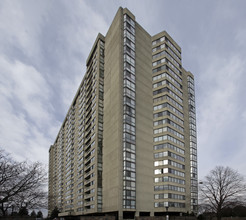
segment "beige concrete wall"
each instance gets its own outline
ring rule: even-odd
[[[103,143],[103,212],[115,211],[122,209],[122,133],[123,97],[122,93],[123,89],[123,56],[122,58],[123,50],[122,23],[122,10],[120,7],[105,38],[105,58],[104,81],[104,120]]]
[[[153,109],[152,104],[153,100],[152,91],[152,72],[151,41],[151,37],[142,27],[137,24],[136,27],[136,207],[137,211],[143,211],[152,212],[154,207],[153,194]]]

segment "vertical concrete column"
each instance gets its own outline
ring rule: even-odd
[[[118,212],[118,220],[123,220],[123,212],[124,211],[120,210]]]

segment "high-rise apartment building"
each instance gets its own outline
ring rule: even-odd
[[[164,215],[167,211],[171,215],[180,215],[180,213],[197,213],[197,158],[194,77],[182,67],[181,56],[181,49],[173,39],[164,31],[151,37],[136,21],[134,16],[128,9],[120,7],[105,37],[99,34],[93,46],[86,63],[87,69],[83,79],[54,143],[49,149],[49,213],[57,206],[61,212],[59,216],[113,215],[119,219],[137,216],[157,216]]]

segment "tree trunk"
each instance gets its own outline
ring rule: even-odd
[[[6,212],[4,208],[4,204],[2,202],[0,209],[2,213],[2,216],[6,216]]]
[[[216,217],[217,215],[217,220],[221,220],[221,219],[222,215],[221,217],[222,213],[220,212],[222,212],[221,208],[218,208],[217,213]]]

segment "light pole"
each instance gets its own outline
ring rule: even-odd
[[[166,220],[169,220],[168,209],[170,207],[166,206],[166,214],[167,212],[166,216]]]

